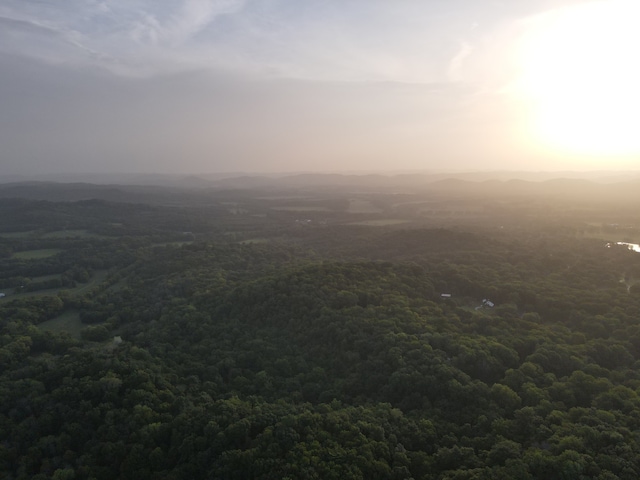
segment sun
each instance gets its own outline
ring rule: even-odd
[[[549,12],[531,19],[518,50],[519,79],[516,88],[524,97],[529,120],[528,133],[540,148],[559,154],[580,155],[603,157],[628,157],[640,154],[640,31],[637,24],[640,14],[640,0],[606,0],[589,2]]]

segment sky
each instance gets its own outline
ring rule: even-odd
[[[640,16],[640,1],[628,0],[171,0],[2,0],[0,6],[0,174],[121,172],[168,173],[336,171],[570,170],[637,169],[640,158],[640,68],[636,52],[640,34],[634,23]]]

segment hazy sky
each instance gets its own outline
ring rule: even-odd
[[[375,170],[566,169],[638,168],[640,157],[640,107],[638,59],[640,4],[638,0],[575,1],[527,0],[172,0],[1,0],[0,5],[0,174],[68,172],[162,172]]]

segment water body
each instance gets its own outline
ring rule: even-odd
[[[615,245],[622,245],[626,246],[629,250],[633,250],[635,252],[640,253],[640,244],[629,243],[625,242],[615,242]],[[606,245],[608,249],[609,248],[611,247],[612,243],[609,243]]]

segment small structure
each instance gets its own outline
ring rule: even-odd
[[[122,340],[121,336],[114,336],[113,341],[113,345],[116,346],[122,344],[123,340]]]
[[[496,305],[488,299],[483,299],[482,304],[484,306],[492,308]]]
[[[442,299],[446,299],[451,298],[452,295],[449,293],[441,293],[441,297]]]
[[[2,298],[6,296],[6,294],[5,293],[1,293],[0,291],[0,298]]]

